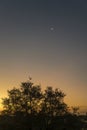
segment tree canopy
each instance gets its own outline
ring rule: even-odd
[[[65,96],[66,96],[64,92],[61,90],[57,88],[55,90],[54,88],[49,86],[43,91],[40,85],[34,85],[34,82],[33,84],[31,78],[30,80],[26,82],[22,82],[19,88],[17,88],[15,87],[10,90],[7,91],[8,95],[7,97],[2,99],[3,108],[2,115],[0,118],[1,123],[0,126],[4,130],[6,129],[7,130],[11,129],[16,130],[22,129],[23,130],[34,130],[32,129],[39,130],[61,130],[66,128],[70,130],[77,130],[80,128],[81,122],[77,116],[76,114],[78,109],[76,108],[78,107],[73,107],[73,112],[72,114],[70,113],[67,105],[64,101]]]
[[[57,89],[53,89],[52,87],[47,87],[42,93],[41,86],[39,85],[35,85],[30,81],[32,80],[26,82],[22,82],[20,88],[18,89],[19,88],[14,88],[10,90],[6,91],[8,92],[8,96],[7,98],[3,98],[3,105],[4,109],[3,112],[11,115],[13,114],[13,115],[17,113],[18,112],[22,112],[26,115],[29,114],[27,115],[31,114],[36,115],[40,113],[49,115],[50,116],[62,115],[66,113],[67,111],[67,104],[64,103],[64,99],[65,95],[61,90]]]

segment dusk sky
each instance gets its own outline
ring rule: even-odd
[[[20,86],[20,83],[27,80],[30,75],[36,84],[41,84],[43,89],[47,86],[52,86],[55,88],[59,88],[65,92],[66,96],[66,102],[71,106],[87,106],[87,0],[0,0],[0,98],[5,97],[8,89],[11,89],[15,86],[16,87]]]

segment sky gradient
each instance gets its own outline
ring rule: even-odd
[[[87,1],[85,0],[46,0],[1,0],[0,3],[0,97],[6,96],[7,90],[20,85],[21,82],[27,80],[29,75],[32,77],[34,82],[38,84],[41,84],[44,89],[47,86],[51,86],[59,88],[63,90],[66,94],[66,101],[69,105],[78,106],[87,106],[87,48]]]

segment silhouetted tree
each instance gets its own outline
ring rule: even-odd
[[[44,99],[42,103],[42,111],[46,114],[50,116],[55,116],[62,115],[66,113],[68,109],[66,108],[68,108],[66,104],[64,103],[64,99],[65,95],[61,90],[57,89],[53,90],[53,88],[51,87],[47,87],[47,88],[44,93],[43,95],[43,99]]]
[[[40,100],[42,97],[41,87],[38,85],[34,86],[32,82],[26,82],[22,83],[21,87],[21,91],[23,99],[23,100],[22,104],[23,102],[22,106],[24,110],[25,108],[26,114],[34,114],[38,113],[39,109]]]
[[[4,98],[3,101],[4,110],[3,112],[10,114],[16,114],[14,113],[21,111],[19,112],[24,112],[26,114],[32,114],[36,113],[35,114],[39,112],[40,100],[42,97],[41,87],[38,85],[34,86],[32,82],[28,81],[29,82],[24,82],[22,83],[20,88],[18,89],[14,88],[11,90],[6,91],[8,92],[8,98]]]
[[[48,130],[48,128],[51,129],[51,124],[53,119],[54,121],[55,117],[56,116],[62,116],[66,113],[67,113],[68,108],[66,104],[64,103],[64,99],[65,95],[62,91],[58,89],[54,89],[54,91],[52,87],[47,87],[44,93],[43,92],[42,105],[41,114],[42,112],[44,116],[45,114],[44,121],[45,124],[44,125]]]
[[[6,91],[8,92],[8,97],[3,99],[2,98],[3,102],[2,103],[4,107],[3,113],[12,115],[13,114],[18,111],[21,111],[22,109],[20,104],[21,104],[22,99],[22,95],[20,90],[15,88],[14,88],[11,90]]]
[[[79,107],[75,106],[76,107],[72,107],[72,111],[74,115],[77,115],[79,110]]]
[[[32,127],[36,127],[33,129],[46,130],[55,130],[55,126],[60,129],[65,128],[65,124],[66,125],[68,129],[68,125],[70,130],[70,125],[73,124],[72,126],[75,130],[76,125],[78,125],[78,123],[76,123],[77,119],[76,113],[78,109],[76,108],[73,109],[75,114],[69,114],[72,116],[66,116],[68,112],[69,113],[67,104],[64,102],[64,98],[65,96],[64,92],[59,89],[54,89],[51,87],[47,87],[42,93],[41,88],[41,86],[39,85],[35,85],[31,82],[31,78],[30,80],[26,82],[22,82],[20,88],[14,88],[10,90],[6,91],[8,92],[8,97],[2,99],[3,107],[4,108],[2,112],[3,117],[11,122],[6,130],[10,129],[16,129],[14,130],[20,129],[25,130],[32,129]],[[7,122],[3,125],[5,126],[5,125]],[[74,121],[75,118],[75,123]],[[64,122],[66,121],[67,123]],[[14,125],[15,123],[15,127]]]

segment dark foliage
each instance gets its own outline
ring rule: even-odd
[[[22,83],[19,89],[15,88],[12,89],[7,91],[8,93],[8,97],[3,99],[3,109],[2,113],[0,117],[0,130],[11,130],[9,129],[16,130],[21,130],[19,129],[26,130],[80,130],[81,126],[82,128],[82,123],[81,121],[75,113],[75,115],[70,113],[68,110],[67,104],[64,103],[64,99],[65,95],[61,90],[57,89],[54,90],[52,87],[47,87],[45,91],[43,92],[42,93],[41,88],[39,85],[35,85],[30,81]]]

